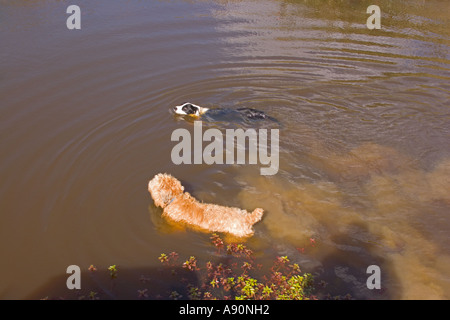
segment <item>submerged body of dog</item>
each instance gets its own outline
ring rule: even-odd
[[[256,121],[269,121],[278,124],[278,120],[268,115],[263,111],[251,108],[243,107],[235,109],[227,108],[214,108],[214,109],[202,107],[188,102],[181,105],[175,106],[172,110],[176,115],[181,116],[188,116],[198,120],[202,118],[208,119],[212,121],[224,121],[237,122],[242,121],[249,123],[253,123]]]
[[[184,192],[184,188],[177,179],[168,174],[158,174],[149,182],[148,189],[154,201],[156,206],[163,208],[163,216],[177,222],[182,222],[210,232],[222,232],[231,234],[237,237],[247,237],[253,235],[254,232],[252,226],[257,222],[261,220],[263,213],[263,209],[259,208],[250,213],[242,209],[211,204],[207,204],[199,202],[187,192]]]

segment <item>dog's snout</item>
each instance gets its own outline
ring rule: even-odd
[[[173,107],[173,111],[176,112],[177,111],[177,107],[175,107],[177,106]]]

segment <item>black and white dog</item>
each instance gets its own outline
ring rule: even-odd
[[[211,116],[215,118],[219,118],[230,119],[235,116],[241,117],[247,120],[269,120],[273,121],[278,122],[277,120],[269,116],[262,111],[251,108],[246,108],[246,107],[234,109],[213,109],[201,107],[197,105],[188,102],[181,105],[173,107],[173,111],[178,115],[185,115],[194,117],[199,118],[203,115]]]

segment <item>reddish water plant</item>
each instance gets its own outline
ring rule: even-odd
[[[199,285],[187,284],[188,299],[235,299],[242,300],[253,299],[257,300],[264,299],[288,299],[293,300],[314,299],[313,290],[313,276],[308,273],[301,274],[301,270],[298,264],[291,264],[288,256],[280,256],[275,259],[267,274],[252,271],[259,271],[262,267],[261,263],[255,266],[253,252],[243,244],[227,244],[226,249],[226,256],[223,257],[222,251],[225,245],[219,235],[213,234],[210,239],[217,250],[217,256],[223,258],[220,262],[207,261],[204,268],[199,268],[200,264],[196,257],[192,256],[182,264],[182,268],[192,272],[197,272],[200,279]],[[173,261],[170,255],[162,254],[159,259],[162,263],[167,265]],[[171,292],[170,297],[176,299],[181,297]]]

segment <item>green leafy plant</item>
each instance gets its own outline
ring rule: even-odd
[[[117,265],[112,265],[108,267],[108,269],[110,272],[110,274],[111,280],[116,279],[118,274],[118,270],[116,266]]]

